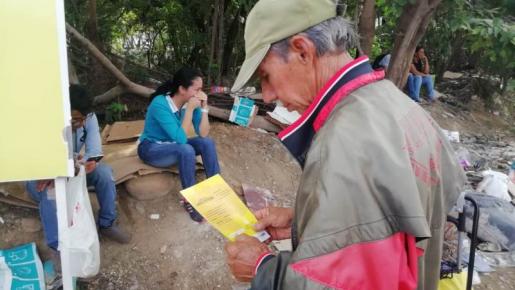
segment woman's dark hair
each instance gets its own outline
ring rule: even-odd
[[[416,46],[415,52],[416,54],[419,50],[425,48],[423,46],[419,45],[420,46]]]
[[[84,116],[86,116],[93,111],[93,100],[86,89],[82,86],[74,84],[72,84],[69,88],[71,110],[76,110],[80,112]]]
[[[172,80],[169,80],[165,82],[158,87],[155,92],[151,94],[150,99],[150,103],[157,95],[163,95],[167,94],[173,96],[178,90],[180,86],[187,88],[191,86],[193,82],[196,78],[203,77],[200,71],[196,69],[184,67],[177,71],[174,75]]]

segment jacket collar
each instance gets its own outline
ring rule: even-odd
[[[337,95],[337,102],[341,101],[344,97],[360,87],[383,78],[384,78],[384,72],[374,72],[370,66],[368,57],[363,56],[355,59],[347,64],[336,73],[324,86],[318,93],[313,102],[298,120],[278,134],[279,138],[286,147],[299,163],[304,168],[305,159],[313,138],[336,104],[334,100],[330,102]],[[332,105],[329,109],[325,108],[328,103]]]

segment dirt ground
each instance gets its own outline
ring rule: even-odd
[[[133,241],[128,245],[120,245],[101,238],[101,252],[102,262],[100,274],[89,282],[81,284],[81,289],[157,289],[245,289],[249,285],[236,282],[231,276],[226,266],[223,250],[224,240],[222,236],[207,224],[198,224],[192,221],[179,204],[178,192],[173,192],[162,198],[148,201],[137,201],[126,194],[123,186],[119,186],[119,224],[133,234]],[[241,193],[241,184],[245,183],[271,190],[277,199],[278,205],[292,206],[299,181],[301,170],[274,135],[225,123],[213,122],[211,135],[216,141],[223,176],[236,191]],[[462,132],[490,134],[513,140],[509,130],[510,125],[488,113],[461,111],[443,103],[438,102],[432,105],[422,104],[444,128]],[[38,211],[9,206],[0,203],[0,216],[5,220],[5,224],[0,224],[0,248],[8,248],[27,242],[36,241],[42,257],[47,257],[41,228],[37,226]],[[486,276],[482,275],[482,283],[474,289],[515,289],[515,269],[505,268]],[[149,219],[151,214],[159,214],[160,218],[156,220]],[[27,226],[27,221],[37,222],[31,227]],[[199,173],[198,179],[205,178]]]
[[[223,251],[224,239],[219,233],[207,224],[198,224],[192,221],[179,204],[178,192],[169,194],[163,198],[147,201],[137,201],[126,194],[123,186],[118,186],[119,224],[134,234],[130,245],[120,245],[101,238],[101,252],[102,262],[100,275],[81,288],[89,289],[245,289],[246,285],[235,281],[228,272]],[[224,123],[213,123],[211,135],[216,141],[222,175],[235,191],[241,194],[241,183],[267,188],[273,192],[278,205],[291,206],[300,176],[300,168],[273,135]],[[6,223],[0,226],[0,248],[8,248],[27,242],[36,241],[42,256],[47,256],[41,229],[31,233],[23,232],[22,218],[38,220],[38,211],[7,206],[0,203],[0,215]],[[150,214],[160,214],[160,219],[150,220]],[[198,174],[199,180],[204,178],[203,174]]]

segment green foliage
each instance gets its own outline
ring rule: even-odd
[[[128,110],[127,109],[126,105],[123,104],[118,102],[114,102],[112,103],[106,107],[105,116],[105,122],[109,124],[119,121],[123,120],[122,119],[123,113]]]
[[[147,68],[170,74],[183,65],[193,66],[212,76],[218,71],[222,71],[224,77],[231,80],[244,57],[243,20],[257,0],[225,0],[223,45],[226,49],[221,67],[217,62],[209,63],[215,6],[216,0],[97,0],[98,37],[106,53],[113,53],[124,57],[127,62],[136,63],[136,66],[117,63],[130,78],[139,83],[143,83],[150,78]],[[454,69],[473,68],[484,77],[497,82],[502,90],[508,90],[513,84],[515,65],[515,31],[514,20],[515,0],[442,0],[432,20],[422,41],[430,60],[432,72],[441,76],[445,70]],[[381,24],[377,27],[372,48],[372,59],[383,52],[392,52],[396,27],[403,8],[417,0],[376,0],[376,8]],[[85,35],[88,18],[88,4],[90,0],[65,0],[66,20]],[[356,21],[360,8],[361,0],[349,0],[343,2],[346,6],[345,15]],[[120,114],[117,107],[113,105],[109,110],[116,117]],[[87,66],[88,61],[82,61],[83,67]],[[81,57],[88,54],[74,53]]]

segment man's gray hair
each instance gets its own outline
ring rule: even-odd
[[[322,56],[328,53],[334,53],[339,54],[350,50],[359,46],[359,37],[355,29],[355,25],[351,22],[340,16],[338,16],[324,21],[300,33],[305,35],[314,43],[316,50],[318,56]],[[271,50],[278,54],[286,60],[288,55],[290,37],[274,43],[271,47]]]

